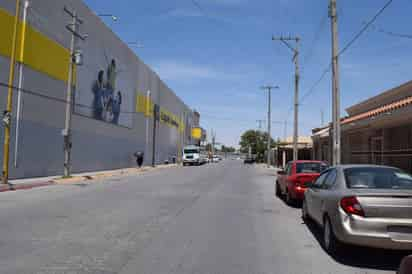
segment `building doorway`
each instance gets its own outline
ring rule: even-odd
[[[379,165],[383,165],[383,137],[381,136],[377,137],[372,137],[371,140],[371,163],[374,164]]]

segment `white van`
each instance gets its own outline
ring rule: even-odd
[[[183,150],[183,165],[199,165],[204,163],[204,160],[201,154],[201,149],[199,146],[191,145],[189,146],[185,146]]]

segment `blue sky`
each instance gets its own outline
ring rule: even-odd
[[[301,95],[305,94],[318,79],[330,62],[331,48],[330,22],[328,16],[328,0],[198,0],[194,2],[190,0],[167,1],[163,0],[116,1],[108,0],[85,0],[96,13],[112,13],[119,17],[118,22],[105,21],[123,41],[140,41],[145,47],[135,49],[136,54],[152,67],[174,92],[191,106],[201,112],[201,124],[209,131],[213,128],[216,132],[218,141],[231,145],[237,145],[241,133],[247,129],[257,129],[257,119],[267,119],[266,94],[258,87],[268,84],[279,85],[280,89],[273,92],[272,101],[273,110],[272,120],[277,121],[289,120],[288,135],[292,134],[292,107],[294,87],[294,69],[291,52],[281,43],[271,41],[271,35],[297,35],[302,37],[300,62],[303,69],[300,88]],[[342,115],[345,115],[344,108],[412,79],[411,70],[412,40],[392,36],[376,31],[380,28],[393,32],[412,35],[410,16],[412,2],[407,0],[394,0],[387,10],[380,16],[374,25],[340,58]],[[338,0],[340,49],[344,46],[377,11],[385,4],[388,0]],[[325,114],[325,121],[330,121],[331,77],[329,72],[311,95],[301,102],[300,123],[300,135],[309,135],[312,128],[320,125],[322,109]],[[283,137],[283,125],[273,123],[271,135]]]

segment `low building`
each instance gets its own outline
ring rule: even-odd
[[[273,152],[274,153],[275,165],[284,167],[288,161],[293,160],[293,136],[290,136],[280,142]],[[308,160],[312,159],[312,141],[311,137],[303,136],[298,136],[298,160]]]
[[[408,172],[412,172],[412,123],[410,122],[412,117],[412,81],[406,83],[363,101],[346,109],[348,116],[341,120],[341,133],[342,137],[341,144],[342,163],[388,165],[398,167]],[[314,156],[317,159],[331,161],[331,132],[330,127],[326,127],[313,130]]]

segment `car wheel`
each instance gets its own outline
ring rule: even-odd
[[[340,246],[338,241],[333,231],[331,223],[329,217],[326,216],[324,220],[323,233],[323,245],[325,249],[328,253],[332,255],[336,254],[339,250]]]
[[[307,221],[309,218],[307,206],[307,203],[305,199],[304,199],[302,203],[302,219],[305,221]]]
[[[292,197],[289,191],[290,190],[286,190],[286,203],[291,206],[295,205],[295,201]]]
[[[278,182],[276,181],[275,185],[276,191],[275,189],[276,195],[277,197],[281,197],[282,195],[280,187]]]

